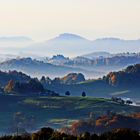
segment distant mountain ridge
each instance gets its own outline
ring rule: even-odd
[[[89,54],[92,52],[107,52],[112,53],[131,52],[140,52],[140,39],[134,40],[126,40],[118,38],[115,38],[111,37],[98,39],[94,40],[90,40],[79,35],[74,34],[70,33],[63,33],[51,39],[45,41],[39,42],[35,42],[31,39],[27,37],[21,36],[5,37],[1,37],[0,40],[0,50],[2,47],[2,51],[5,53],[10,53],[10,52],[14,53],[21,52],[24,54],[29,54],[38,55],[43,56],[41,55],[47,56],[59,54],[62,54],[66,56],[71,57],[81,56],[85,54]],[[8,46],[8,50],[7,48]]]
[[[16,56],[17,55],[2,55],[0,56],[1,60],[0,65],[0,69],[5,71],[10,70],[16,70],[21,71],[30,75],[34,77],[40,77],[43,75],[48,76],[52,78],[57,77],[62,77],[67,74],[76,72],[77,73],[82,73],[84,74],[86,78],[91,78],[89,79],[103,77],[101,76],[105,75],[111,71],[117,71],[122,69],[130,65],[140,63],[140,53],[128,53],[112,54],[105,52],[96,52],[98,53],[93,53],[87,56],[80,56],[73,58],[66,57],[62,55],[55,55],[50,58],[48,57],[39,57],[34,56],[34,58],[26,57],[25,58]],[[89,56],[91,58],[86,58]]]
[[[81,56],[76,57],[72,59],[69,59],[69,61],[67,61],[63,64],[77,67],[80,66],[89,66],[94,68],[95,67],[107,67],[105,68],[112,66],[125,67],[129,65],[140,63],[140,53],[124,53],[116,54],[112,54],[105,52],[96,52],[98,53],[93,53]]]
[[[111,57],[113,55],[111,53],[102,51],[100,52],[95,52],[87,54],[82,55],[81,57],[84,57],[90,59],[95,59],[100,57],[105,58]]]
[[[5,37],[0,37],[0,52],[4,54],[10,54],[14,55],[20,52],[22,52],[22,50],[25,46],[29,46],[35,42],[30,38],[25,36],[3,36]]]
[[[0,69],[4,71],[13,70],[21,71],[35,77],[39,77],[43,75],[49,76],[50,77],[54,77],[63,76],[69,73],[74,72],[79,72],[87,74],[89,74],[92,72],[90,71],[85,70],[78,68],[76,68],[68,66],[59,66],[48,63],[45,63],[45,62],[34,59],[28,58],[16,58],[18,59],[13,59],[0,63]],[[97,71],[96,73],[98,73]]]
[[[9,41],[12,42],[21,42],[30,41],[34,41],[30,38],[25,36],[10,36],[12,37],[8,36],[10,37],[0,37],[0,43],[1,41],[4,42],[8,41],[9,43]]]
[[[23,49],[25,50],[22,51],[30,51],[34,50],[34,54],[35,53],[51,56],[49,55],[56,55],[56,51],[58,55],[59,54],[62,54],[67,56],[76,57],[77,55],[80,56],[84,54],[88,54],[92,52],[99,52],[97,51],[113,53],[128,52],[136,52],[140,51],[140,39],[136,40],[125,40],[117,38],[104,38],[93,40],[89,40],[76,34],[64,33],[65,34],[61,34],[54,38],[40,43],[36,43]]]

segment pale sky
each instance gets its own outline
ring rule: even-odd
[[[18,35],[31,37],[35,40],[46,40],[51,38],[61,33],[67,32],[72,33],[78,34],[89,39],[94,39],[104,37],[118,37],[126,39],[136,39],[140,38],[140,0],[0,0],[0,36],[14,36]]]

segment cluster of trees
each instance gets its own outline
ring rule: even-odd
[[[127,99],[128,100],[123,100],[122,98],[116,97],[112,97],[112,99],[111,97],[112,101],[122,104],[124,104],[129,105],[134,103],[132,101]]]
[[[110,132],[107,132],[100,135],[95,134],[91,134],[87,132],[84,133],[78,136],[69,135],[64,133],[61,133],[52,129],[53,128],[42,128],[41,130],[35,133],[31,134],[26,134],[19,136],[18,135],[14,136],[4,136],[0,138],[0,140],[124,140],[139,140],[140,138],[140,136],[138,132],[130,129],[116,129]]]
[[[32,79],[27,82],[25,83],[20,82],[16,82],[12,80],[11,79],[5,87],[4,90],[6,93],[18,93],[22,94],[23,92],[23,94],[30,93],[41,93],[45,92],[45,90],[41,83],[36,79]]]
[[[70,96],[72,94],[68,91],[66,91],[65,94],[65,96]],[[83,96],[81,97],[86,97],[86,93],[83,91],[81,95]]]
[[[140,131],[140,113],[138,113],[128,116],[117,114],[109,110],[108,110],[105,115],[97,116],[99,117],[95,118],[96,117],[93,113],[92,111],[90,114],[90,118],[88,119],[83,119],[72,123],[71,127],[65,127],[60,130],[61,132],[73,135],[77,135],[85,132],[86,131],[92,133],[94,132],[95,133],[99,134],[105,132],[110,131],[117,128],[131,128],[135,130]]]
[[[1,86],[5,86],[11,79],[14,81],[25,82],[29,81],[31,78],[31,77],[21,72],[17,72],[15,69],[14,71],[10,71],[6,72],[0,71],[0,84]]]

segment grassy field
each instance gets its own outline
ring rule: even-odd
[[[86,97],[35,97],[15,96],[0,96],[0,132],[2,132],[9,128],[13,122],[13,118],[15,113],[17,112],[21,112],[25,114],[27,116],[34,116],[35,120],[34,125],[35,123],[35,129],[38,129],[39,127],[46,126],[50,126],[56,128],[69,125],[74,121],[76,120],[89,118],[89,113],[93,112],[97,118],[99,115],[106,114],[106,113],[109,109],[110,111],[122,114],[128,114],[136,112],[140,112],[140,107],[136,107],[117,104],[113,102],[109,99],[100,98]]]

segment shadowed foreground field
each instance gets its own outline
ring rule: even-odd
[[[62,127],[71,125],[72,122],[76,120],[89,118],[90,113],[92,112],[97,117],[100,115],[106,114],[109,111],[121,114],[126,115],[133,113],[140,112],[140,107],[129,106],[125,105],[121,105],[111,101],[110,99],[99,98],[87,97],[34,97],[7,95],[5,95],[0,96],[0,132],[3,133],[7,132],[8,133],[13,132],[16,127],[21,126],[25,129],[29,131],[35,130],[41,128],[39,127],[48,126],[55,128],[60,128]],[[30,127],[29,125],[30,122]]]

